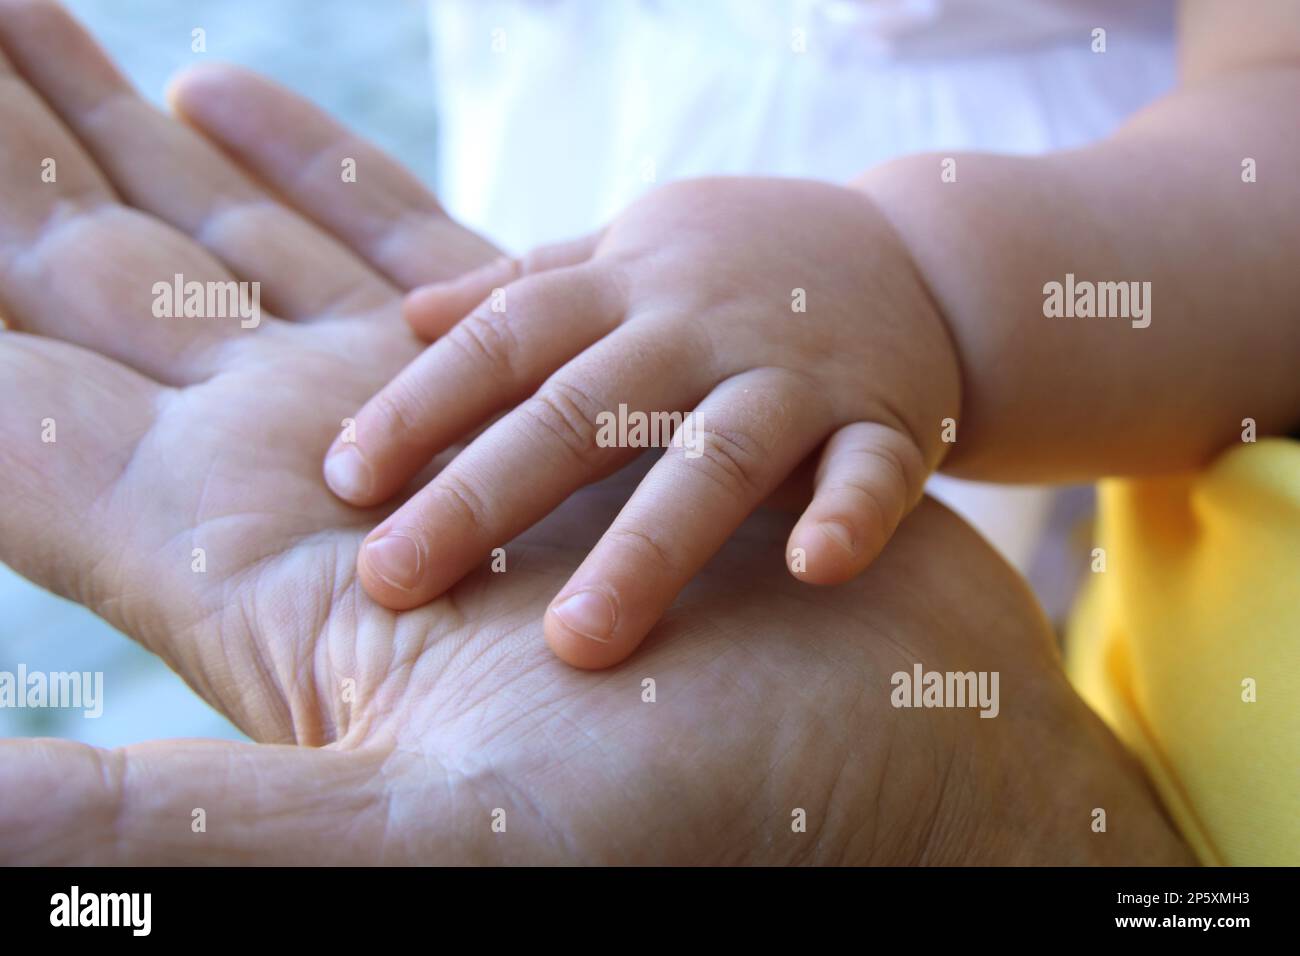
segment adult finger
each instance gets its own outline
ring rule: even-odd
[[[59,739],[0,740],[0,860],[8,865],[273,864],[348,864],[384,862],[386,815],[382,760],[376,755],[314,748],[197,740],[154,742],[107,751]],[[440,791],[432,788],[429,799],[437,804]]]
[[[404,290],[461,274],[498,256],[496,248],[449,218],[435,199],[414,176],[380,150],[347,130],[310,102],[252,72],[233,66],[205,65],[179,76],[171,87],[171,102],[178,115],[311,219],[319,223]]]
[[[369,310],[394,299],[394,287],[323,230],[277,201],[206,139],[143,101],[84,29],[63,8],[48,0],[0,0],[0,41],[19,72],[62,119],[127,203],[162,219],[204,245],[241,280],[260,282],[262,301],[267,310],[283,318],[319,317],[332,310]]]
[[[158,283],[172,290],[174,274],[183,274],[188,281],[226,283],[234,278],[206,251],[157,220],[120,204],[112,187],[90,157],[31,87],[5,64],[0,64],[0,202],[0,299],[9,325],[77,344],[124,363],[163,383],[180,384],[201,380],[220,368],[223,348],[247,327],[239,313],[222,318],[180,318],[184,304],[159,299]]]

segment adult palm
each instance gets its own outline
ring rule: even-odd
[[[346,418],[420,349],[397,316],[401,290],[478,265],[495,250],[450,221],[410,176],[299,99],[246,72],[215,68],[192,74],[173,91],[180,124],[139,101],[77,24],[49,2],[0,0],[0,306],[13,329],[0,337],[0,466],[5,476],[0,557],[33,580],[90,607],[159,655],[258,743],[174,741],[103,751],[57,740],[9,741],[0,746],[0,855],[15,861],[403,862],[528,861],[957,861],[1183,858],[1140,775],[1064,682],[1045,626],[1019,581],[960,521],[926,503],[868,577],[838,590],[810,590],[789,579],[780,556],[787,519],[771,512],[750,521],[627,665],[606,673],[577,672],[554,660],[541,640],[541,612],[628,493],[630,474],[589,489],[508,548],[504,574],[485,567],[428,607],[395,615],[367,599],[353,571],[357,544],[384,512],[358,512],[333,499],[320,478],[321,457]],[[888,675],[917,661],[936,669],[1001,671],[1001,716],[983,721],[972,712],[893,710]],[[266,313],[255,330],[234,319],[156,318],[155,282],[258,280]],[[1109,808],[1112,835],[1092,834],[1090,809]]]

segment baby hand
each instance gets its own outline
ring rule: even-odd
[[[354,442],[336,441],[326,460],[325,477],[337,495],[356,506],[376,505],[396,493],[438,453],[509,408],[426,486],[371,533],[358,556],[363,585],[374,599],[393,609],[413,608],[434,598],[583,485],[607,476],[637,456],[672,412],[681,424],[677,437],[549,608],[544,625],[547,641],[561,658],[579,667],[604,667],[622,660],[637,646],[687,583],[752,511],[819,447],[813,498],[790,535],[786,561],[797,579],[821,585],[846,581],[869,565],[922,494],[925,480],[943,457],[943,419],[958,417],[961,377],[948,331],[900,240],[868,197],[846,188],[794,179],[711,179],[672,184],[635,203],[599,235],[531,253],[410,294],[406,318],[419,333],[438,340],[357,413]]]

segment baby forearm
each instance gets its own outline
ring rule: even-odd
[[[902,235],[944,313],[960,354],[964,379],[963,416],[945,471],[992,480],[1067,480],[1195,467],[1241,436],[1243,419],[1254,419],[1260,435],[1284,432],[1300,423],[1300,270],[1293,259],[1300,246],[1300,126],[1281,121],[1300,99],[1300,69],[1276,69],[1222,75],[1177,92],[1144,111],[1112,138],[1089,148],[1032,158],[971,154],[913,156],[869,171],[856,183],[876,201]]]

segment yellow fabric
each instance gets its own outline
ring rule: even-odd
[[[1096,547],[1104,549],[1105,570],[1093,573],[1072,622],[1067,656],[1072,677],[1080,692],[1140,757],[1176,823],[1203,863],[1225,865],[1300,865],[1300,441],[1271,439],[1232,448],[1201,473],[1170,478],[1102,482]],[[1247,679],[1254,680],[1256,701],[1245,701]]]

